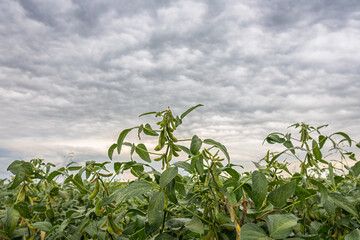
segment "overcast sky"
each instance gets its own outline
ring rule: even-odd
[[[247,168],[265,155],[267,149],[273,149],[272,145],[261,145],[268,132],[287,131],[286,127],[296,122],[304,121],[312,125],[331,124],[325,132],[342,131],[349,133],[355,140],[360,141],[360,4],[357,0],[329,1],[264,1],[158,1],[116,1],[104,0],[92,1],[2,0],[0,6],[0,176],[6,176],[6,169],[11,160],[22,159],[43,158],[59,165],[65,163],[67,154],[71,154],[73,160],[80,163],[88,160],[107,161],[107,149],[117,138],[122,129],[136,126],[143,121],[153,123],[152,117],[137,118],[140,113],[151,111],[160,111],[170,106],[175,114],[180,114],[189,107],[200,103],[205,105],[187,117],[179,130],[179,137],[190,137],[196,133],[200,138],[212,138],[226,145],[234,163],[242,164]],[[116,160],[126,160],[128,155],[124,155]],[[135,136],[130,135],[129,140],[136,140]]]

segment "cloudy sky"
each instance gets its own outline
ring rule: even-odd
[[[179,137],[190,137],[195,134],[202,138],[212,138],[226,145],[234,162],[249,168],[273,146],[261,143],[267,134],[274,131],[287,131],[286,127],[296,122],[304,121],[313,125],[330,124],[325,133],[341,130],[347,132],[356,140],[360,140],[360,3],[356,0],[332,1],[230,1],[161,1],[157,0],[127,1],[96,0],[92,1],[2,0],[0,6],[0,175],[5,177],[8,164],[15,159],[43,158],[59,165],[65,163],[69,153],[73,160],[80,163],[89,160],[103,161],[107,159],[107,149],[116,139],[122,129],[135,126],[143,122],[154,122],[151,117],[137,118],[143,112],[163,110],[170,106],[175,114],[180,114],[188,108],[199,103],[205,105],[187,117],[179,130]],[[127,160],[125,155],[116,160]],[[129,140],[137,140],[131,134]]]

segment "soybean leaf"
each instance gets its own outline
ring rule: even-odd
[[[50,182],[56,177],[61,174],[63,174],[59,171],[54,171],[50,173],[46,180],[49,182]]]
[[[10,191],[11,189],[15,189],[18,186],[24,181],[26,173],[25,175],[25,169],[21,166],[20,166],[16,173],[14,180],[13,180],[11,185],[9,187]]]
[[[348,142],[350,147],[351,147],[352,141],[351,139],[346,133],[342,132],[337,132],[332,134],[329,136],[335,135],[335,134],[343,136],[346,141]]]
[[[288,198],[292,196],[294,194],[296,187],[296,181],[292,181],[290,182],[285,184],[276,189],[269,193],[268,200],[273,206],[278,207],[280,208],[286,204]]]
[[[121,162],[115,162],[114,165],[114,170],[117,175],[120,171],[122,164]]]
[[[111,145],[108,150],[108,156],[111,161],[112,159],[114,150],[117,148],[117,144],[115,143]]]
[[[358,162],[353,166],[351,168],[352,171],[354,176],[357,177],[360,173],[360,161]]]
[[[240,174],[234,169],[230,167],[225,167],[223,168],[219,168],[219,170],[227,172],[232,178],[234,181],[238,181],[240,177]]]
[[[192,220],[188,218],[172,218],[168,220],[167,220],[165,224],[166,224],[166,228],[167,226],[170,230],[175,231],[179,230],[188,222]]]
[[[166,169],[161,175],[159,183],[160,187],[161,188],[165,187],[168,184],[175,178],[178,173],[178,168],[176,167],[173,167]]]
[[[294,146],[293,145],[291,141],[289,140],[286,141],[282,144],[287,148],[294,154],[295,154]]]
[[[14,209],[16,209],[22,217],[27,218],[31,218],[32,216],[32,215],[29,209],[28,203],[27,203],[23,201],[19,202],[14,205]]]
[[[176,204],[178,204],[178,202],[175,191],[176,190],[175,187],[176,182],[174,178],[166,187],[165,190],[166,195],[170,201],[171,201]]]
[[[188,163],[184,161],[177,161],[179,162],[174,162],[176,163],[172,164],[180,168],[181,168],[190,173],[193,173],[193,169],[191,165],[191,164]]]
[[[202,104],[198,104],[198,105],[192,107],[187,110],[183,113],[182,113],[180,117],[181,119],[181,120],[192,111],[198,107],[203,106]]]
[[[150,124],[147,123],[147,125],[146,123],[144,128],[143,126],[143,131],[146,135],[153,136],[158,136],[159,134],[151,128]]]
[[[118,138],[117,143],[117,150],[118,154],[120,154],[123,142],[126,136],[133,128],[129,128],[131,129],[126,129],[121,132]]]
[[[16,175],[17,171],[21,168],[23,168],[23,161],[19,160],[16,160],[14,161],[8,166],[7,171],[9,171],[15,175]]]
[[[51,230],[52,226],[53,225],[49,222],[36,222],[32,224],[32,226],[40,230],[41,231],[49,232]]]
[[[153,112],[142,113],[144,114],[139,115],[139,117],[152,114],[156,114],[158,112],[151,111]]]
[[[137,132],[138,138],[140,141],[141,139],[141,134],[143,130],[143,124],[141,124],[138,128],[138,134]]]
[[[81,166],[71,166],[67,168],[69,171],[76,171],[82,168]]]
[[[278,134],[284,135],[280,133],[272,133],[268,135],[265,140],[269,143],[271,144],[278,143],[284,143],[285,141],[286,140],[282,137],[278,136]]]
[[[319,142],[318,140],[319,144],[319,145],[320,150],[324,145],[327,139],[328,138],[322,135],[319,135]]]
[[[140,157],[141,158],[145,161],[151,163],[151,159],[147,150],[146,146],[143,144],[138,144],[135,150],[136,152]]]
[[[297,218],[293,215],[287,215],[275,214],[277,215],[272,215],[268,216],[267,224],[271,238],[278,239],[284,239],[288,237],[292,232],[293,228],[297,223]]]
[[[353,230],[352,232],[345,236],[345,240],[356,240],[360,239],[360,230],[358,229]]]
[[[326,188],[321,182],[317,181],[314,179],[310,179],[311,183],[318,187],[319,192],[320,190],[321,198],[321,203],[324,204],[328,197],[328,192]]]
[[[201,139],[196,135],[195,134],[192,138],[192,139],[190,147],[190,152],[194,155],[198,154],[199,151],[201,147],[202,143]]]
[[[336,205],[346,211],[358,218],[359,217],[358,213],[354,207],[354,205],[349,202],[345,197],[338,193],[330,193],[329,196],[334,203]]]
[[[253,240],[270,240],[270,239],[262,228],[255,224],[251,223],[250,224],[246,224],[242,226],[240,233],[240,239]]]
[[[316,141],[314,139],[312,142],[312,150],[316,160],[320,161],[322,158],[322,154],[320,150]]]
[[[159,227],[161,224],[163,217],[164,212],[163,211],[164,206],[165,202],[165,197],[163,192],[161,191],[160,191],[156,193],[151,197],[148,208],[148,221],[150,226],[155,226]]]
[[[185,227],[191,231],[199,234],[203,234],[205,230],[205,226],[204,225],[200,219],[196,217],[195,217],[189,221],[185,224]]]
[[[178,147],[187,154],[191,156],[193,155],[190,150],[190,149],[184,146],[180,145],[175,145]]]
[[[252,185],[251,198],[253,201],[257,209],[261,208],[262,205],[265,199],[267,194],[268,182],[264,174],[258,171],[254,171],[252,174]]]
[[[200,156],[194,156],[191,160],[191,164],[192,168],[196,169],[196,171],[201,175],[199,176],[203,176],[204,170],[203,158],[200,154]]]
[[[20,215],[18,211],[12,207],[11,207],[7,209],[5,225],[5,229],[10,236],[15,229],[18,223],[18,221],[20,217]]]
[[[214,140],[210,139],[205,139],[203,142],[203,143],[215,146],[216,147],[221,150],[224,154],[228,161],[229,164],[230,162],[230,157],[225,146],[218,142]]]
[[[104,199],[101,205],[105,205],[113,200],[115,200],[119,203],[130,198],[135,197],[141,196],[143,194],[148,192],[152,189],[152,185],[149,183],[142,181],[134,181],[124,188],[121,188],[117,190],[112,194],[108,197],[111,199]]]

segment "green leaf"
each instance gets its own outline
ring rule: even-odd
[[[203,158],[200,154],[200,156],[194,156],[191,160],[191,166],[196,169],[196,171],[201,175],[199,176],[203,176],[204,171],[204,167]]]
[[[166,227],[173,231],[177,231],[181,229],[185,224],[191,220],[190,218],[172,218],[168,220],[167,220],[165,224],[166,224]]]
[[[238,181],[240,179],[240,175],[237,171],[230,167],[226,167],[224,168],[220,168],[219,170],[227,172],[231,177],[234,181]]]
[[[268,237],[263,229],[257,225],[252,223],[248,224],[246,224],[242,226],[240,233],[240,239],[253,240],[270,240],[270,238]]]
[[[10,236],[15,229],[17,227],[20,216],[19,212],[15,209],[12,207],[11,207],[7,209],[5,225],[5,230]]]
[[[131,129],[126,129],[121,132],[118,138],[117,143],[117,150],[118,154],[120,154],[123,143],[124,140],[126,136],[133,128],[129,128]]]
[[[178,202],[175,191],[176,190],[175,185],[176,187],[176,182],[174,178],[166,187],[165,190],[166,195],[170,201],[171,201],[176,204],[178,204]]]
[[[274,206],[279,208],[283,207],[286,203],[288,198],[292,196],[294,194],[296,187],[296,181],[292,181],[290,182],[285,184],[276,189],[271,192],[270,193],[268,197],[268,201]]]
[[[193,156],[193,155],[190,150],[190,149],[184,146],[180,145],[175,145],[178,147],[187,154],[191,156]]]
[[[144,128],[143,126],[143,131],[146,135],[153,136],[158,136],[159,134],[151,128],[151,125],[147,123],[147,125],[146,123]]]
[[[121,162],[115,162],[114,165],[114,170],[116,174],[118,174],[121,168],[122,164]]]
[[[328,197],[328,192],[326,188],[321,182],[317,181],[314,179],[310,179],[311,183],[318,187],[319,192],[320,190],[321,198],[321,203],[324,204]]]
[[[265,140],[269,143],[271,144],[278,143],[284,143],[285,141],[285,139],[283,138],[278,136],[278,134],[281,134],[279,133],[272,133],[268,135]]]
[[[158,112],[151,111],[153,112],[142,113],[144,114],[139,115],[139,117],[152,114],[156,114]]]
[[[268,216],[267,224],[271,238],[278,239],[284,239],[288,237],[292,232],[293,231],[293,227],[297,224],[297,218],[293,215],[287,215],[275,214],[277,215],[272,215]]]
[[[329,136],[336,135],[334,134],[339,135],[340,135],[344,137],[344,139],[348,142],[350,147],[351,147],[352,141],[351,139],[346,133],[342,132],[337,132],[332,134]]]
[[[319,141],[318,140],[319,144],[319,148],[321,149],[324,145],[327,139],[328,138],[322,135],[319,135],[319,139],[318,137]]]
[[[198,104],[198,105],[192,107],[187,110],[183,113],[181,114],[180,118],[182,119],[192,111],[198,107],[203,106],[202,104]]]
[[[149,192],[152,188],[152,184],[140,180],[139,181],[135,181],[131,183],[127,186],[123,188],[121,188],[117,190],[112,194],[108,197],[104,198],[101,204],[103,206],[108,204],[115,200],[119,203],[120,203],[125,200],[129,199],[133,197],[138,197],[145,193]]]
[[[360,148],[360,142],[356,144],[356,147]]]
[[[41,231],[49,232],[51,230],[52,226],[53,225],[49,222],[36,222],[32,224],[32,226],[40,230]]]
[[[18,160],[13,161],[9,166],[8,165],[7,171],[9,171],[15,175],[16,175],[17,171],[21,168],[23,168],[22,166],[24,161]]]
[[[117,144],[115,143],[111,145],[108,150],[108,156],[111,161],[113,157],[113,153],[116,148],[117,148]]]
[[[163,210],[165,202],[165,197],[163,192],[161,191],[159,191],[152,196],[149,203],[148,212],[148,221],[150,226],[155,226],[159,227],[161,225],[163,218],[163,214],[164,214]]]
[[[22,183],[25,179],[26,173],[25,174],[25,169],[21,166],[20,165],[16,173],[14,180],[13,180],[11,185],[9,187],[10,191],[12,189],[14,189]]]
[[[50,182],[56,177],[61,174],[63,174],[59,171],[55,171],[51,172],[48,176],[46,180],[49,182]]]
[[[230,157],[225,146],[218,142],[214,140],[210,139],[205,139],[203,142],[203,143],[215,146],[216,147],[222,151],[227,159],[229,164],[230,162]]]
[[[316,141],[314,139],[312,142],[312,150],[316,160],[320,161],[322,158],[322,154],[320,150]]]
[[[251,198],[253,201],[257,209],[261,208],[262,205],[265,199],[267,194],[268,182],[264,174],[258,171],[254,171],[252,174],[252,185]]]
[[[14,205],[14,209],[16,209],[22,217],[27,218],[32,218],[32,215],[29,209],[28,203],[27,203],[23,201],[22,201],[20,202],[19,202]]]
[[[198,154],[199,151],[201,147],[202,143],[201,139],[196,135],[195,134],[192,138],[192,139],[190,147],[190,152],[194,155]]]
[[[355,177],[359,176],[360,172],[360,161],[358,162],[353,166],[352,165],[351,169]]]
[[[71,166],[67,168],[69,171],[76,171],[82,168],[81,166]]]
[[[161,189],[162,188],[163,188],[168,184],[175,178],[178,173],[178,168],[176,167],[173,167],[166,169],[161,175],[159,183]]]
[[[349,202],[345,197],[338,193],[330,193],[329,196],[334,203],[336,205],[346,211],[358,218],[359,217],[358,213],[354,207],[354,205]]]
[[[294,146],[293,145],[291,141],[290,140],[286,140],[288,141],[283,142],[283,145],[287,148],[294,154],[295,154]]]
[[[172,164],[180,168],[181,168],[190,173],[193,173],[193,169],[191,165],[191,164],[188,163],[184,161],[177,161],[179,162],[174,162],[176,163]]]
[[[142,159],[147,162],[151,163],[151,159],[147,150],[146,146],[143,144],[138,144],[135,150],[136,152],[140,157]]]
[[[194,218],[190,220],[190,221],[185,224],[185,227],[189,230],[196,233],[201,234],[203,234],[205,230],[205,226],[204,225],[200,219],[196,217],[194,217]]]
[[[352,232],[345,236],[345,240],[359,240],[360,238],[360,230],[358,229],[353,230]]]

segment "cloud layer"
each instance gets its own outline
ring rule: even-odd
[[[249,167],[266,153],[267,146],[261,146],[262,140],[270,131],[284,131],[291,123],[303,121],[313,125],[330,124],[329,132],[339,130],[347,132],[358,141],[360,137],[360,99],[359,95],[360,85],[360,3],[356,1],[288,1],[282,2],[254,1],[247,3],[231,1],[93,1],[86,3],[79,1],[4,0],[0,2],[0,105],[0,150],[1,174],[5,174],[6,166],[14,159],[28,159],[39,157],[60,164],[64,163],[66,155],[74,151],[73,160],[80,162],[87,160],[106,160],[106,151],[121,130],[142,123],[137,117],[142,112],[162,110],[170,106],[179,114],[189,107],[201,103],[206,106],[188,116],[184,123],[181,135],[185,137],[196,135],[217,139],[227,146],[235,162]]]

